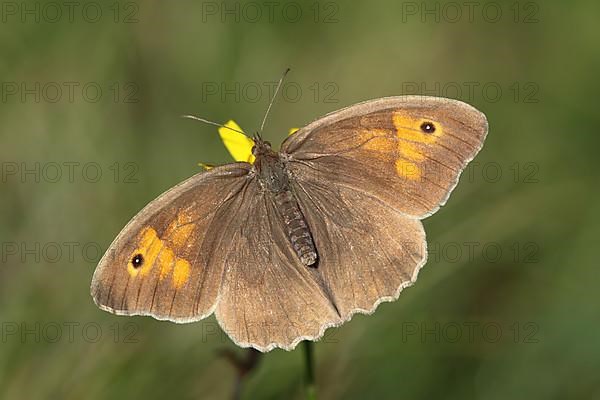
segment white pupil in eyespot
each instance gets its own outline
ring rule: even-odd
[[[424,122],[421,126],[421,130],[426,133],[432,133],[435,131],[435,127],[432,123],[428,122]]]

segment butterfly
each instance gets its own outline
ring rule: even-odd
[[[241,140],[253,153],[247,160],[214,167],[195,175],[172,188],[144,207],[120,232],[96,267],[91,286],[92,298],[101,309],[120,315],[146,315],[179,323],[198,321],[214,314],[220,326],[237,345],[266,352],[276,348],[291,350],[302,340],[319,340],[327,328],[341,325],[357,313],[371,314],[381,302],[396,300],[403,289],[413,284],[427,257],[425,234],[421,220],[436,212],[445,203],[467,164],[482,147],[488,128],[485,114],[460,101],[435,97],[399,96],[370,100],[327,114],[287,137],[278,152],[258,134]]]

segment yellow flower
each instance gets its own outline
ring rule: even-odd
[[[233,120],[229,120],[225,125],[225,127],[218,127],[219,134],[225,146],[235,161],[254,163],[255,159],[254,155],[252,153],[252,148],[254,145],[254,141],[250,138],[240,132],[243,132],[240,126]],[[232,129],[226,129],[231,127]],[[237,132],[233,130],[241,131]]]
[[[240,126],[233,120],[229,120],[223,127],[219,127],[218,130],[220,136],[226,148],[234,160],[240,162],[247,162],[251,164],[256,160],[252,152],[252,148],[254,145],[254,140],[239,132],[243,132]],[[199,163],[200,166],[207,170],[212,168],[215,166],[204,163]],[[288,134],[290,135],[296,132],[299,128],[291,128]]]

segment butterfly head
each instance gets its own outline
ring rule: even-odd
[[[256,157],[264,156],[275,155],[270,142],[263,140],[259,133],[256,133],[253,137],[254,145],[252,148],[252,154]]]

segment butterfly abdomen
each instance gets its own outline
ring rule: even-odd
[[[312,236],[305,219],[294,196],[289,190],[286,190],[275,194],[275,201],[284,220],[288,236],[296,253],[304,265],[309,266],[314,265],[317,260],[317,255]]]

